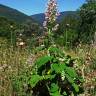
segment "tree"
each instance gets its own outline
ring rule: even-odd
[[[93,39],[94,41],[94,34],[96,30],[96,0],[86,0],[86,4],[85,2],[81,7],[79,11],[80,17],[79,33],[78,37],[80,40],[81,41],[84,43],[90,43]]]
[[[96,0],[85,0],[89,3],[96,3]]]
[[[8,19],[4,17],[0,17],[0,37],[6,38],[12,45],[13,42],[15,46],[16,40],[16,31],[15,31],[18,25],[13,21],[9,20]]]
[[[62,22],[61,22],[59,27],[56,33],[57,37],[57,40],[58,44],[63,45],[67,44],[68,45],[72,45],[77,42],[78,34],[77,30],[78,26],[78,16],[76,15],[77,16],[73,15],[69,15],[71,14],[68,15],[62,19]]]

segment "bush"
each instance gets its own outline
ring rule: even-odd
[[[31,73],[33,73],[30,77],[29,81],[28,82],[28,86],[30,86],[30,93],[32,90],[32,96],[68,96],[72,94],[76,95],[82,92],[82,84],[83,80],[81,76],[80,77],[76,71],[75,72],[74,65],[74,58],[73,60],[70,56],[66,56],[62,51],[55,47],[52,46],[48,48],[47,53],[47,54],[37,59],[36,61],[33,69],[36,69]]]

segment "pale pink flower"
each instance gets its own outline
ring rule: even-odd
[[[45,13],[45,20],[43,24],[43,25],[45,29],[49,29],[50,27],[51,31],[52,31],[56,30],[58,26],[56,24],[57,16],[59,16],[60,15],[57,9],[57,4],[56,0],[49,0],[48,4],[47,5],[47,11]]]

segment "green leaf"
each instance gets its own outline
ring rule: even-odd
[[[65,56],[64,55],[64,53],[59,49],[55,47],[51,46],[49,49],[50,54],[51,53],[54,53],[60,56],[61,57]]]
[[[50,93],[51,96],[63,96],[59,93],[61,92],[53,92],[55,93]]]
[[[59,86],[57,84],[53,83],[51,85],[51,90],[49,91],[54,92],[55,92],[59,90]]]
[[[62,71],[66,71],[65,70],[67,67],[64,63],[62,64],[60,64],[60,68]]]
[[[70,77],[74,78],[74,79],[78,77],[78,76],[75,70],[71,67],[66,67],[66,72]]]
[[[50,56],[44,56],[40,58],[39,58],[36,62],[38,68],[39,68],[43,65],[47,63],[52,60],[52,57]]]
[[[59,86],[57,84],[53,83],[51,85],[50,91],[50,95],[53,96],[62,96],[60,95]]]
[[[67,94],[64,90],[63,95],[66,96],[67,96]]]
[[[35,87],[38,82],[43,79],[43,77],[38,75],[32,75],[31,80],[30,78],[29,83],[33,89],[34,86]]]
[[[43,78],[43,79],[47,80],[45,79],[51,79],[55,78],[56,75],[44,75]]]
[[[51,52],[61,52],[58,48],[54,47],[50,47],[49,50]]]
[[[53,63],[55,64],[51,64],[51,70],[56,72],[57,73],[62,73],[63,70],[64,72],[64,70],[67,66],[65,64],[61,64]]]
[[[76,92],[79,92],[79,87],[76,83],[75,85],[73,78],[71,78],[67,73],[66,76],[67,80],[71,83],[74,88]]]
[[[56,72],[57,73],[61,73],[60,65],[58,64],[51,64],[51,70]]]
[[[68,74],[65,74],[68,81],[72,84],[74,83],[73,77],[72,79]]]
[[[73,83],[72,85],[77,93],[78,91],[79,93],[79,86],[77,84]]]

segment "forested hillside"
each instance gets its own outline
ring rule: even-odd
[[[79,16],[77,12],[75,11],[66,11],[64,12],[60,12],[60,16],[58,16],[57,22],[61,22],[63,18],[67,16],[68,15],[78,17]],[[30,16],[40,24],[42,25],[44,20],[45,20],[45,16],[44,13],[39,13],[41,14],[37,14]]]
[[[21,22],[31,21],[35,22],[34,19],[33,19],[29,16],[28,16],[25,14],[17,10],[4,5],[0,4],[0,16],[6,17],[8,19],[12,20],[16,22],[23,23]]]

